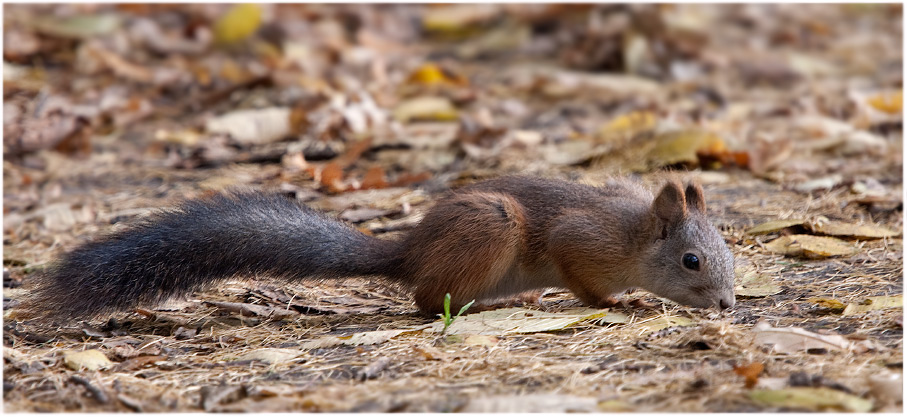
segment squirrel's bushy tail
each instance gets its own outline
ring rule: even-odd
[[[37,286],[23,306],[25,316],[60,319],[88,318],[101,314],[159,302],[174,296],[184,295],[232,277],[262,275],[289,280],[314,279],[360,276],[382,276],[393,280],[400,279],[400,246],[398,242],[370,237],[345,224],[279,195],[242,193],[185,202],[178,208],[159,212],[133,226],[82,246],[68,253],[37,280]]]

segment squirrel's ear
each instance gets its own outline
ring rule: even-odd
[[[693,182],[689,182],[686,187],[685,194],[686,203],[691,209],[695,209],[704,214],[706,211],[706,205],[702,187],[697,183]]]
[[[658,218],[668,224],[677,224],[686,214],[686,205],[683,192],[679,183],[675,181],[668,181],[664,186],[655,199],[653,203],[653,211]]]

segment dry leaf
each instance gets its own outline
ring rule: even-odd
[[[230,44],[235,43],[247,38],[255,32],[261,24],[262,18],[262,10],[260,5],[254,4],[238,4],[231,7],[214,25],[214,37],[217,42],[223,44]]]
[[[870,388],[870,392],[874,397],[882,402],[898,403],[903,402],[903,375],[900,373],[885,371],[881,373],[871,374],[868,378],[868,384]]]
[[[379,344],[391,339],[401,334],[421,331],[432,325],[425,325],[407,329],[386,330],[356,333],[349,336],[329,336],[307,342],[302,345],[300,349],[305,350],[328,347],[339,345],[349,345],[353,346]]]
[[[83,351],[66,353],[63,358],[64,364],[69,368],[76,371],[85,370],[94,371],[96,370],[109,368],[114,365],[101,351],[93,349]]]
[[[650,163],[656,166],[665,166],[683,162],[698,162],[697,153],[704,153],[713,154],[727,150],[724,142],[719,136],[711,132],[696,129],[669,132],[656,136],[656,145],[649,155]]]
[[[859,303],[849,303],[842,313],[842,316],[855,315],[870,311],[892,308],[903,308],[903,295],[898,295],[894,296],[886,296],[870,297]]]
[[[764,364],[756,362],[747,365],[739,366],[734,366],[734,372],[738,375],[745,377],[745,387],[748,389],[752,389],[757,383],[759,379],[759,375],[763,372],[764,368]]]
[[[380,166],[371,166],[364,176],[361,184],[359,188],[363,190],[387,188],[388,184],[387,180],[386,180],[384,168]]]
[[[461,36],[469,33],[476,25],[489,20],[497,16],[500,12],[500,5],[486,4],[456,4],[452,5],[441,5],[427,8],[422,18],[422,26],[427,31],[441,33],[448,36]]]
[[[902,90],[899,90],[891,92],[882,92],[867,98],[867,103],[874,108],[883,112],[895,115],[899,115],[902,113],[903,99]]]
[[[336,193],[344,191],[346,187],[343,183],[343,168],[335,161],[323,166],[319,172],[320,174],[320,182],[328,191]]]
[[[616,142],[620,143],[630,139],[641,133],[650,132],[656,127],[657,118],[654,113],[646,111],[636,111],[624,114],[613,119],[600,129],[598,135],[601,141],[606,142]]]
[[[280,363],[289,361],[303,354],[303,350],[299,349],[269,348],[260,348],[244,354],[238,357],[237,360],[244,361],[256,360],[270,364]]]
[[[262,144],[275,142],[285,138],[292,134],[291,117],[292,109],[285,107],[272,107],[262,109],[234,111],[208,120],[205,125],[206,132],[227,134],[240,144],[251,145]]]
[[[749,297],[762,297],[776,294],[782,291],[781,287],[767,274],[762,274],[748,268],[741,267],[736,268],[737,284],[735,288],[735,295]]]
[[[122,18],[115,14],[98,14],[94,15],[80,15],[69,17],[61,18],[49,16],[43,17],[32,22],[36,30],[44,34],[63,38],[80,39],[85,39],[107,34],[115,31],[120,28],[122,22]]]
[[[781,237],[764,245],[769,251],[790,256],[800,256],[810,258],[820,258],[824,257],[853,255],[857,252],[857,248],[845,241],[836,238],[807,235],[791,235]]]
[[[690,326],[695,324],[693,320],[689,318],[680,316],[663,316],[637,323],[636,326],[639,330],[640,335],[648,334],[671,327],[684,326]]]
[[[822,335],[808,331],[802,328],[790,327],[779,328],[773,327],[765,322],[758,322],[753,330],[755,337],[755,343],[761,345],[771,345],[774,351],[781,353],[791,353],[813,349],[842,350],[849,350],[852,344],[842,336],[838,335]]]
[[[580,412],[591,413],[598,412],[598,400],[590,397],[580,397],[569,395],[538,393],[533,393],[529,395],[504,395],[474,398],[462,409],[457,411],[467,413],[567,413]]]
[[[746,234],[753,235],[757,235],[770,233],[779,231],[789,227],[805,224],[805,220],[795,219],[787,219],[785,220],[775,220],[766,222],[749,229],[745,231]]]
[[[467,335],[463,343],[468,346],[487,346],[489,347],[494,346],[498,343],[498,339],[494,336],[488,335]]]
[[[421,355],[424,359],[429,360],[444,360],[450,357],[445,353],[436,348],[429,346],[414,346],[413,350]]]
[[[415,120],[453,121],[458,119],[458,112],[455,106],[449,99],[443,97],[427,96],[406,100],[397,105],[393,112],[395,119],[403,123]]]
[[[166,360],[166,356],[154,355],[148,355],[144,356],[138,356],[127,360],[117,365],[114,371],[119,372],[130,372],[144,367],[147,365]]]
[[[611,317],[619,320],[622,318],[613,313],[609,313],[607,309],[580,308],[567,310],[560,313],[554,313],[522,308],[505,308],[465,315],[456,319],[447,330],[447,334],[494,335],[500,335],[518,333],[530,333],[560,330],[582,322]],[[440,333],[444,327],[441,321],[431,324],[428,332]]]
[[[814,303],[821,307],[831,309],[831,310],[842,311],[844,310],[845,306],[841,301],[834,299],[828,298],[824,298],[814,297],[806,300],[808,302]]]
[[[860,225],[836,221],[822,221],[821,219],[809,224],[812,231],[821,234],[837,236],[845,236],[860,239],[870,239],[892,237],[898,236],[902,233],[884,227],[870,224],[864,225]]]
[[[448,71],[436,64],[429,62],[421,66],[409,75],[407,83],[430,85],[437,85],[464,86],[468,85],[468,81],[462,76]]]
[[[819,388],[803,387],[792,387],[778,390],[755,390],[748,394],[751,399],[762,405],[777,407],[785,407],[815,411],[833,411],[868,412],[872,410],[873,402],[841,391],[823,387]]]

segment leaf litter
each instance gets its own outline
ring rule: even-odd
[[[845,410],[872,406],[874,411],[903,411],[885,388],[900,382],[873,382],[872,376],[901,372],[902,308],[888,298],[903,292],[900,5],[806,5],[786,6],[684,5],[627,7],[612,5],[122,5],[16,5],[5,8],[4,87],[4,307],[14,307],[36,271],[84,237],[97,235],[175,201],[239,187],[273,190],[359,223],[356,227],[383,238],[406,233],[446,188],[510,173],[569,178],[597,185],[609,176],[630,174],[654,185],[666,169],[704,182],[711,218],[746,269],[739,277],[737,306],[726,312],[691,309],[642,293],[651,308],[617,307],[598,319],[575,321],[578,302],[570,293],[553,293],[526,307],[520,332],[494,317],[495,335],[458,334],[455,344],[427,330],[436,320],[419,315],[406,292],[358,280],[263,287],[256,282],[234,282],[192,295],[188,301],[123,313],[110,322],[49,329],[7,315],[4,325],[4,408],[16,411],[160,412],[211,411],[448,411],[485,410],[750,412],[772,410]],[[788,328],[799,328],[823,339],[833,329],[852,345],[845,353],[821,346],[780,354],[752,342],[757,321],[767,319],[789,339],[807,337]],[[855,251],[832,257],[826,242],[786,258],[763,248],[776,236],[803,235],[839,239]],[[114,365],[86,378],[66,366],[63,352],[100,351]],[[752,391],[795,389],[796,405],[755,400]],[[807,219],[757,235],[745,233],[754,225],[777,219]],[[752,389],[734,371],[748,364],[765,364]],[[804,386],[794,376],[803,374],[824,383]],[[256,360],[283,351],[289,359]],[[432,106],[413,106],[428,97]]]

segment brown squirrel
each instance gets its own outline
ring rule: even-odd
[[[358,276],[377,278],[410,289],[420,310],[430,314],[442,312],[445,293],[450,293],[453,312],[472,300],[493,300],[541,288],[566,287],[585,303],[594,306],[613,304],[615,295],[636,286],[688,306],[729,308],[734,305],[734,258],[722,238],[707,218],[702,187],[668,180],[656,197],[634,181],[614,179],[599,187],[558,180],[523,177],[504,177],[469,185],[449,194],[432,207],[414,230],[397,240],[370,237],[324,214],[280,196],[257,193],[232,194],[185,202],[176,209],[161,211],[132,226],[78,247],[37,278],[38,285],[24,309],[44,318],[72,319],[86,318],[183,295],[233,277],[263,275],[290,281],[317,280]]]

